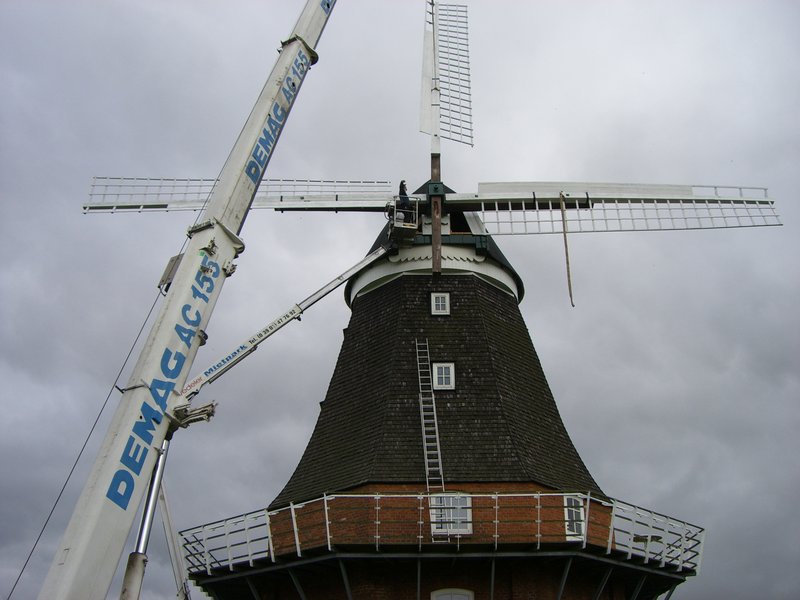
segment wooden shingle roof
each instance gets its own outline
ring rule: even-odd
[[[457,482],[532,482],[557,490],[581,490],[602,493],[579,456],[566,431],[514,296],[475,276],[466,274],[428,274],[406,274],[356,298],[337,362],[313,435],[291,479],[273,502],[271,508],[318,497],[325,493],[342,492],[369,483],[418,483],[423,491],[425,483],[415,339],[428,339],[431,361],[455,363],[455,389],[435,391],[445,485]],[[430,315],[430,293],[450,292],[451,314],[446,316]]]

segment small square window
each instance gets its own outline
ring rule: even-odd
[[[455,389],[454,370],[454,363],[432,363],[433,377],[433,389]]]
[[[430,496],[431,526],[433,535],[464,534],[472,534],[471,496],[463,493],[445,493]]]
[[[431,294],[431,315],[450,315],[450,295],[446,292],[435,292]]]
[[[441,590],[437,590],[431,593],[431,600],[474,600],[474,594],[472,591],[463,589],[445,589]]]

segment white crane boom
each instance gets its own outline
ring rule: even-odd
[[[189,244],[119,404],[40,593],[40,600],[103,600],[106,596],[140,503],[144,495],[162,443],[170,426],[170,416],[177,402],[224,281],[234,271],[233,261],[245,247],[238,235],[308,69],[316,60],[315,48],[336,0],[308,0],[264,87],[221,172],[199,224],[191,229]]]
[[[296,304],[243,342],[235,349],[217,362],[210,366],[185,385],[182,394],[186,402],[192,399],[205,385],[210,384],[258,348],[260,344],[290,322],[301,317],[306,310],[350,279],[354,275],[387,254],[387,247],[380,246],[360,261],[305,299]]]

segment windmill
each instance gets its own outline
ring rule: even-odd
[[[569,196],[563,186],[557,186],[557,191],[527,187],[512,194],[506,189],[483,190],[460,199],[463,204],[456,204],[459,198],[436,186],[440,181],[433,171],[426,198],[430,219],[431,253],[434,273],[442,267],[436,265],[442,242],[436,241],[443,227],[453,233],[452,223],[437,224],[437,218],[452,215],[460,205],[466,211],[479,210],[483,212],[483,224],[489,232],[490,214],[496,214],[498,230],[506,225],[512,229],[518,225],[524,228],[542,225],[545,232],[549,227],[555,232],[566,232],[575,215],[574,222],[585,228],[605,226],[624,228],[628,222],[633,229],[643,222],[643,229],[656,228],[704,227],[704,220],[715,226],[731,226],[725,219],[732,218],[740,224],[777,224],[771,211],[771,203],[766,195],[749,197],[750,191],[738,187],[733,195],[713,193],[706,195],[695,195],[693,190],[675,188],[611,190],[590,186],[579,187]],[[469,234],[479,236],[483,234],[473,217],[468,217]],[[327,210],[341,210],[342,204],[329,204]],[[651,207],[656,210],[650,216],[639,216]],[[291,209],[290,200],[284,199],[283,210]],[[606,217],[606,210],[612,211],[617,217]],[[307,204],[298,203],[295,208],[308,208]],[[385,203],[382,199],[377,209],[382,210]],[[541,214],[550,215],[543,221],[539,220]],[[516,220],[519,215],[525,216],[521,221]],[[698,208],[699,204],[710,208]],[[599,219],[595,217],[599,213],[603,216]],[[723,224],[715,224],[715,219]],[[764,218],[764,223],[756,222]]]

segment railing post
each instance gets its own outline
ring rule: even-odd
[[[610,517],[609,528],[609,533],[608,537],[606,554],[610,554],[612,548],[614,529],[614,520],[616,516],[616,500],[612,499],[611,502],[612,509]]]
[[[380,512],[381,508],[380,505],[380,496],[377,492],[375,495],[375,545],[376,551],[379,551],[380,539]]]
[[[245,543],[247,551],[248,563],[252,567],[254,563],[252,552],[250,537],[250,533],[248,523],[248,516],[246,513],[243,517],[243,522],[245,539]]]
[[[330,531],[329,509],[328,504],[328,497],[326,493],[323,494],[324,512],[326,534],[327,546],[328,551],[332,550],[331,536]]]
[[[230,529],[229,525],[229,521],[227,519],[223,521],[225,543],[226,547],[226,551],[228,559],[228,567],[230,571],[233,571],[233,556],[232,558],[230,539],[229,533]]]
[[[271,531],[271,524],[269,512],[265,507],[264,513],[265,515],[266,530],[267,534],[267,546],[268,554],[272,562],[275,563],[276,561],[274,550],[274,546]]]
[[[628,510],[632,515],[629,520],[630,522],[630,530],[628,534],[629,539],[627,545],[627,559],[630,560],[633,554],[635,534],[636,528],[640,525],[639,518],[638,507],[634,505],[628,504]]]
[[[207,530],[205,525],[202,530],[203,534],[203,542],[202,540],[203,549],[204,561],[206,569],[206,573],[211,576],[210,561],[210,554],[208,550],[207,539]]]
[[[663,525],[660,530],[662,543],[661,558],[659,567],[663,569],[668,559],[668,542],[671,531],[670,532],[671,520],[669,516],[662,515],[664,518]]]
[[[583,541],[582,548],[586,549],[589,532],[590,515],[591,499],[591,491],[586,496],[586,508],[584,512],[584,524]]]
[[[499,537],[499,497],[497,492],[493,493],[494,503],[494,548],[496,551],[498,547]]]
[[[654,513],[648,510],[649,514],[648,532],[645,540],[644,559],[644,563],[647,564],[650,558],[650,546],[652,539],[653,535],[653,531]]]
[[[536,505],[536,517],[537,531],[536,535],[537,541],[537,550],[541,549],[541,496],[539,492],[535,493]]]
[[[417,496],[419,501],[418,512],[418,524],[419,528],[418,539],[418,548],[421,552],[423,536],[424,518],[424,510],[425,512],[424,501],[425,497],[421,494]]]
[[[294,503],[290,502],[290,509],[295,542],[297,556],[302,557],[299,536],[299,532],[297,523],[296,518],[295,507]]]

